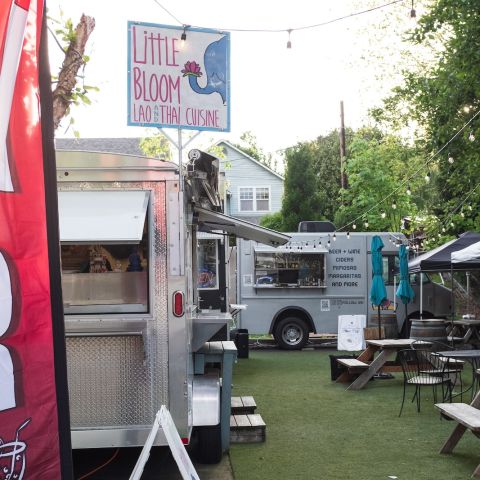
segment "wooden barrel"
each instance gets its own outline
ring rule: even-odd
[[[410,338],[417,340],[430,341],[436,341],[444,343],[447,343],[447,335],[445,321],[441,319],[412,319],[411,323]]]
[[[381,315],[380,320],[381,327],[383,327],[383,331],[382,338],[391,339],[396,339],[399,337],[398,326],[396,315]],[[369,320],[369,327],[371,327],[373,332],[375,327],[378,331],[378,316],[372,315]],[[378,338],[378,334],[377,332],[375,338]]]

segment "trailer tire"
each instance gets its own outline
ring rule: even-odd
[[[199,463],[206,464],[216,464],[221,461],[223,453],[222,449],[221,428],[221,424],[209,426],[196,427],[197,440],[196,457]]]
[[[292,316],[290,317],[286,317],[278,321],[274,330],[274,337],[279,347],[286,350],[300,350],[306,345],[309,335],[309,330],[305,321],[297,317]]]

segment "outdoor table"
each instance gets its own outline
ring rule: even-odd
[[[440,356],[462,360],[467,361],[471,364],[472,368],[472,384],[465,390],[461,392],[461,394],[465,393],[471,389],[472,391],[472,399],[476,392],[476,383],[477,385],[476,372],[480,365],[480,349],[472,349],[470,350],[453,350],[437,352]]]
[[[367,347],[356,359],[361,362],[370,362],[365,369],[350,385],[346,390],[357,390],[361,389],[370,381],[372,377],[381,371],[393,370],[385,366],[386,362],[400,350],[404,349],[411,348],[413,342],[419,343],[416,339],[383,339],[381,340],[366,340]],[[347,382],[351,380],[351,376],[347,370],[337,378],[336,382]],[[398,371],[398,366],[394,369]]]
[[[480,320],[476,319],[461,319],[459,320],[455,320],[447,324],[447,333],[450,338],[459,338],[463,344],[472,343],[480,343]]]

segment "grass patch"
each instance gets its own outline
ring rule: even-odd
[[[480,461],[479,440],[467,431],[452,455],[439,455],[439,451],[455,424],[441,419],[433,404],[431,389],[422,390],[422,410],[419,414],[410,400],[414,389],[408,391],[402,417],[398,418],[404,379],[400,372],[394,380],[373,380],[361,391],[345,391],[346,385],[330,382],[330,354],[338,354],[333,350],[320,350],[296,352],[250,350],[250,359],[240,359],[234,368],[233,396],[253,395],[267,427],[267,441],[262,444],[233,444],[229,451],[236,480],[323,479],[361,480],[384,479],[394,475],[400,480],[468,480]]]

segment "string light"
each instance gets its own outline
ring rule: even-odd
[[[475,141],[475,136],[473,131],[471,131],[468,138],[469,138],[470,141],[473,142]]]
[[[464,212],[462,211],[461,210],[460,214],[463,219],[465,216]]]
[[[365,228],[368,228],[369,226],[369,224],[368,219],[365,219],[364,224]]]
[[[391,206],[393,210],[394,208],[394,211],[397,207],[396,202],[394,201]]]
[[[469,204],[467,208],[471,211],[472,210],[472,206]]]
[[[452,155],[451,154],[450,152],[448,155],[448,161],[451,165],[452,164],[454,163],[454,159]]]
[[[430,181],[430,174],[431,173],[427,172],[424,178],[427,183],[431,182]]]
[[[410,17],[412,18],[416,18],[416,11],[414,7],[414,0],[412,0],[412,7],[410,13]]]
[[[384,211],[381,212],[381,217],[384,218],[386,218],[386,212]]]
[[[350,232],[347,232],[346,236],[348,240],[349,238],[350,240]]]
[[[406,194],[410,196],[412,193],[410,186],[408,185],[407,187]]]
[[[357,227],[358,226],[354,223],[352,226],[353,227],[351,228],[355,230]]]
[[[187,39],[186,30],[188,26],[189,25],[184,25],[183,28],[183,33],[181,35],[181,48],[183,49],[185,45],[186,39]]]
[[[330,247],[331,246],[330,237],[327,242],[327,247]]]
[[[292,47],[291,39],[291,35],[292,29],[289,29],[287,30],[288,34],[287,49],[291,49]]]
[[[336,241],[337,237],[336,239],[336,235],[337,234],[333,233],[333,241]]]

